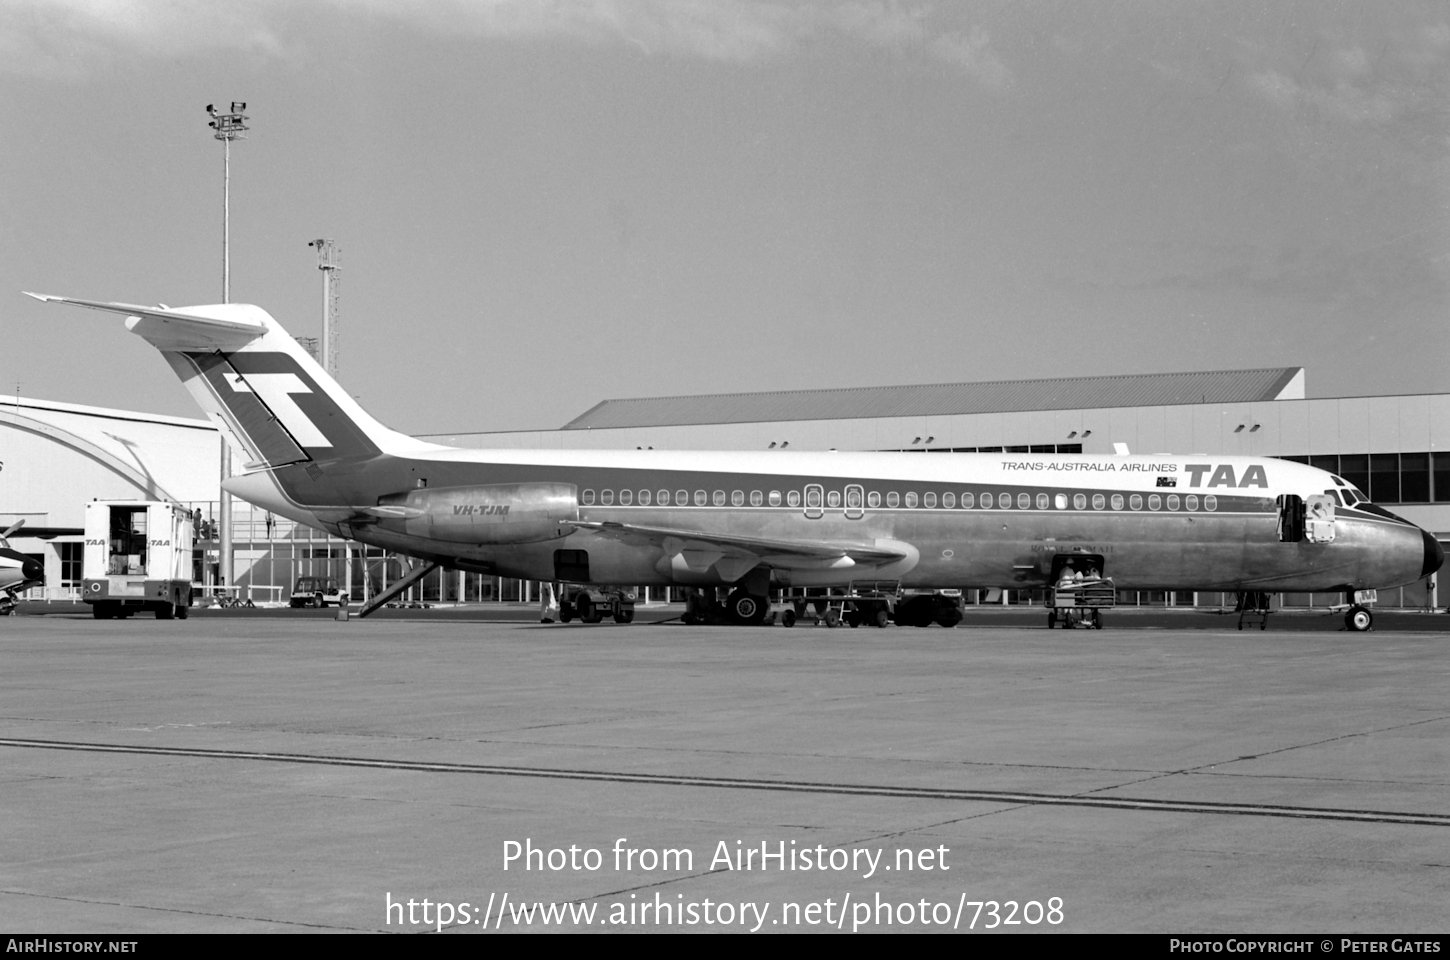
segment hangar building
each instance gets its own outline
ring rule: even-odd
[[[470,448],[862,450],[1111,454],[1119,442],[1135,453],[1257,455],[1287,457],[1335,472],[1450,545],[1450,394],[1306,399],[1304,368],[1283,368],[603,400],[558,430],[432,434],[423,439]],[[199,517],[198,582],[215,583],[219,439],[210,422],[17,398],[0,404],[0,485],[4,523],[23,517],[32,525],[79,526],[83,502],[94,497],[163,497],[187,504]],[[340,540],[236,503],[235,584],[260,600],[280,598],[297,575],[331,575],[350,583],[354,598],[376,590],[402,570],[375,549]],[[430,576],[425,600],[528,599],[531,585],[472,574]],[[48,544],[16,539],[15,548],[45,554],[49,595],[67,597],[79,581],[79,538],[60,538]],[[1433,582],[1381,594],[1381,605],[1420,607],[1437,605]],[[1157,605],[1220,604],[1222,596],[1141,592],[1121,602]],[[1328,604],[1338,596],[1286,596],[1287,604]],[[992,601],[1027,601],[1026,591]]]

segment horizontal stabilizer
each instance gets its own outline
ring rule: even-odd
[[[40,301],[70,304],[126,316],[128,329],[164,350],[209,350],[219,348],[236,348],[266,333],[268,329],[264,312],[245,304],[220,304],[177,310],[162,306],[146,306],[62,297],[26,292],[28,296]]]

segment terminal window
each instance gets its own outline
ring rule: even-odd
[[[1379,503],[1417,503],[1450,502],[1450,453],[1410,452],[1405,453],[1355,454],[1329,454],[1306,456],[1284,456],[1279,458],[1310,465],[1337,475],[1366,494],[1371,501]]]
[[[63,587],[74,587],[78,586],[82,578],[84,544],[80,542],[63,542],[58,544],[61,563],[61,579]]]

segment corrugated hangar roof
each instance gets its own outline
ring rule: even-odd
[[[847,388],[604,400],[564,426],[565,430],[710,424],[972,414],[1002,412],[1261,401],[1303,398],[1301,366],[1260,369],[852,388]]]

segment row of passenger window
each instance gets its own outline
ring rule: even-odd
[[[697,490],[693,492],[661,490],[618,491],[617,502],[622,505],[726,506],[763,505],[816,508],[820,507],[858,509],[862,507],[862,491],[856,487],[848,488],[844,496],[840,490],[824,491],[814,486],[807,489],[804,500],[800,491],[734,492]],[[1084,494],[1039,494],[983,493],[964,492],[959,497],[954,493],[907,493],[903,496],[894,491],[883,494],[873,491],[864,495],[865,506],[872,508],[886,507],[929,508],[993,509],[1065,509],[1087,510],[1090,496]],[[1146,507],[1151,511],[1167,510],[1216,511],[1218,505],[1216,495],[1205,496],[1169,494],[1165,498],[1156,493],[1146,496]],[[1145,499],[1142,495],[1092,494],[1090,500],[1093,510],[1143,510]],[[617,503],[615,490],[601,490],[597,495],[597,503],[608,506]],[[587,506],[596,504],[596,491],[587,489],[581,492],[581,503]]]

